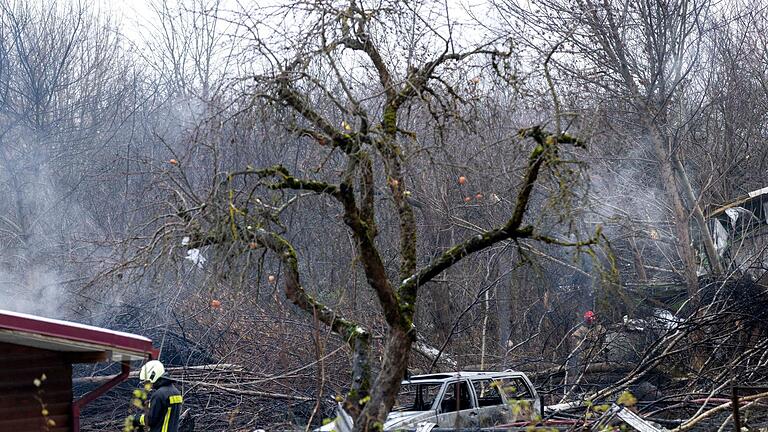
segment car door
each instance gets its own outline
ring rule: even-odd
[[[477,401],[478,422],[480,427],[490,427],[512,422],[511,407],[507,405],[501,393],[500,388],[503,384],[501,381],[489,378],[473,379],[471,383]]]
[[[524,419],[530,419],[533,415],[537,413],[536,409],[536,402],[533,391],[522,377],[516,376],[497,377],[496,380],[501,382],[500,388],[505,400],[506,405],[510,407],[511,411],[511,417],[512,421]]]
[[[426,422],[436,424],[437,411],[434,407],[436,401],[440,395],[445,384],[436,382],[424,382],[414,383],[406,381],[402,383],[392,410],[388,416],[384,426],[384,430],[397,430],[403,428],[412,428],[417,426],[418,424]]]
[[[478,419],[478,413],[475,405],[474,396],[468,383],[465,379],[447,383],[438,407],[437,424],[439,428],[474,428],[479,426]]]

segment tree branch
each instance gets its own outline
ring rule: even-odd
[[[295,110],[313,125],[319,129],[326,135],[331,138],[333,146],[341,148],[345,153],[350,154],[355,153],[359,148],[359,142],[353,138],[353,135],[341,132],[331,125],[331,123],[309,105],[300,93],[296,92],[290,84],[286,71],[277,79],[279,98]]]
[[[347,407],[359,407],[361,398],[365,397],[370,389],[370,366],[369,355],[371,334],[354,322],[339,316],[336,312],[319,302],[307,293],[300,282],[297,256],[294,249],[287,240],[277,234],[260,228],[250,231],[252,239],[275,253],[283,263],[285,267],[285,296],[297,306],[329,327],[349,344],[353,352],[352,366],[353,380],[346,402]]]
[[[474,236],[451,248],[427,266],[403,281],[399,288],[400,295],[404,296],[408,293],[413,296],[418,287],[424,284],[465,257],[501,241],[522,238],[537,238],[543,240],[554,240],[544,236],[534,234],[533,226],[522,226],[523,218],[528,207],[532,191],[544,163],[551,158],[556,151],[558,143],[569,143],[580,146],[584,144],[567,134],[554,135],[547,133],[539,127],[520,130],[520,136],[533,138],[537,145],[530,154],[523,181],[512,216],[504,226]],[[585,244],[575,243],[571,246],[585,246],[597,242],[596,238],[585,242]]]
[[[325,182],[310,180],[299,179],[290,175],[287,169],[281,165],[277,165],[272,167],[257,170],[252,172],[262,178],[272,176],[278,177],[281,181],[268,185],[267,187],[274,190],[287,189],[312,191],[321,194],[328,194],[340,200],[340,194],[339,187]]]

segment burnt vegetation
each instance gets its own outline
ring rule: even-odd
[[[583,407],[612,402],[629,389],[636,412],[671,430],[730,429],[732,388],[768,386],[768,345],[765,240],[768,146],[764,145],[768,107],[767,17],[762,6],[667,0],[633,2],[488,0],[472,6],[430,1],[298,1],[234,6],[217,0],[187,0],[178,3],[151,1],[141,32],[83,4],[0,1],[0,187],[6,198],[0,202],[0,296],[9,308],[79,320],[152,337],[184,394],[187,423],[199,430],[310,429],[333,417],[337,399],[353,417],[356,430],[378,430],[391,410],[403,376],[441,371],[514,369],[527,372],[548,404],[585,401],[570,412],[574,428],[593,426]],[[83,415],[83,430],[118,429],[129,412],[132,381],[91,405]],[[740,418],[748,428],[764,424],[763,394],[745,389]],[[109,368],[76,369],[76,391],[87,392]]]

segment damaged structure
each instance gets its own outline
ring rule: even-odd
[[[71,322],[0,310],[0,431],[28,432],[45,430],[53,432],[80,432],[80,413],[83,407],[129,377],[131,362],[158,358],[158,351],[153,348],[151,340],[141,336]],[[121,363],[121,372],[79,399],[73,400],[72,364],[111,362]]]
[[[726,272],[736,271],[750,276],[758,282],[762,277],[768,264],[766,253],[768,242],[768,210],[768,186],[748,193],[724,205],[712,208],[708,214],[707,219],[709,227],[717,253]],[[702,258],[702,263],[699,269],[699,275],[706,274],[708,267],[705,262],[706,258]],[[707,256],[702,253],[702,257]]]

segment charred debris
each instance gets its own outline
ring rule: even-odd
[[[762,430],[768,426],[768,416],[764,404],[768,389],[768,301],[766,266],[766,249],[768,221],[768,187],[748,193],[726,204],[712,207],[707,214],[707,221],[723,272],[712,275],[703,246],[699,248],[699,292],[697,298],[689,299],[682,284],[658,285],[644,291],[643,306],[636,308],[637,315],[606,323],[586,321],[570,334],[572,349],[565,362],[545,370],[533,369],[529,372],[545,396],[550,413],[545,419],[579,421],[586,430],[615,430],[605,425],[622,423],[627,430],[649,431],[664,430]],[[615,404],[631,393],[630,404]],[[588,412],[602,402],[601,412]],[[701,245],[701,232],[692,236]]]

